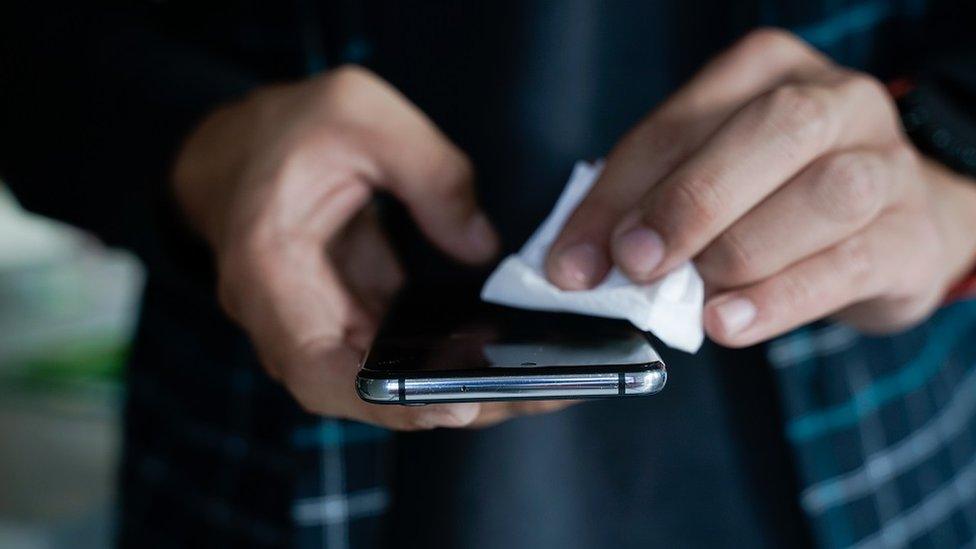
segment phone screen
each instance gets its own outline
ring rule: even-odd
[[[395,303],[369,353],[364,366],[368,370],[401,374],[412,372],[582,367],[643,365],[661,360],[644,334],[625,321],[568,314],[520,310],[481,302],[476,290],[432,291],[428,289],[404,292]]]

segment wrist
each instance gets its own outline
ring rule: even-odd
[[[952,303],[964,299],[976,297],[976,267],[972,272],[966,277],[951,287],[945,298],[945,303]]]
[[[950,268],[948,272],[947,299],[957,299],[964,294],[972,293],[974,280],[976,276],[976,181],[970,178],[951,171],[932,162],[936,171],[936,179],[943,190],[941,217],[948,226],[946,234],[947,248],[952,256],[947,263]]]

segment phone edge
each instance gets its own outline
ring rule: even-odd
[[[392,404],[409,405],[454,402],[476,402],[526,400],[572,399],[600,398],[650,395],[661,391],[667,383],[667,371],[662,361],[636,365],[637,369],[631,371],[591,373],[587,375],[600,377],[589,380],[602,382],[602,387],[583,390],[567,388],[579,385],[580,374],[538,374],[522,376],[443,377],[435,378],[380,377],[357,375],[356,390],[362,400],[376,404]],[[513,381],[522,386],[532,386],[532,390],[517,390],[512,387]],[[489,382],[507,381],[506,385],[499,384],[494,390]]]

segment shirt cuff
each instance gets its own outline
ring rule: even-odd
[[[946,304],[950,304],[958,301],[972,299],[976,298],[976,269],[974,272],[953,287],[946,296],[944,303]]]

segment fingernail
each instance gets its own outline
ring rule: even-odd
[[[570,247],[560,253],[556,263],[561,285],[570,290],[580,290],[587,289],[595,285],[597,279],[608,267],[606,258],[595,245],[588,243],[581,243]]]
[[[630,223],[634,226],[625,230],[615,237],[613,241],[613,247],[614,259],[623,270],[629,275],[644,279],[651,275],[664,258],[665,248],[663,240],[658,233],[642,224],[638,219]]]
[[[453,403],[439,406],[439,410],[433,411],[427,417],[431,427],[462,427],[468,425],[474,421],[480,412],[480,405],[477,403]]]
[[[715,311],[717,315],[723,331],[725,335],[730,336],[736,335],[751,325],[757,314],[757,309],[751,300],[740,297],[736,297],[723,302],[716,306]]]
[[[476,254],[483,257],[487,257],[493,255],[497,248],[497,237],[493,228],[487,217],[482,213],[478,213],[469,221],[466,232],[466,239],[472,246]]]

